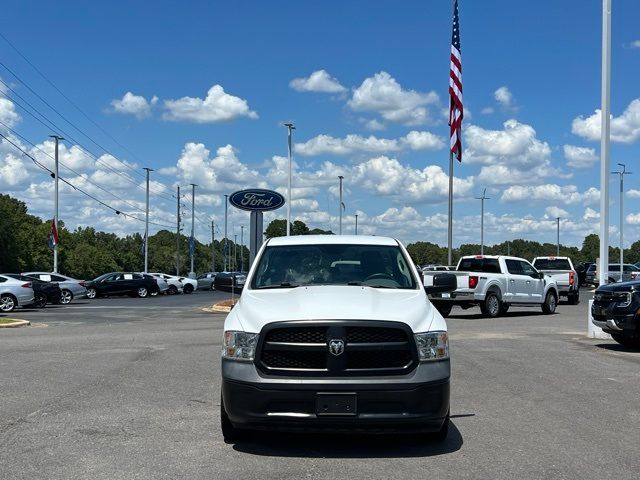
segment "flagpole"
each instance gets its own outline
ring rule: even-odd
[[[448,210],[448,265],[452,265],[452,239],[453,207],[453,176],[454,156],[452,151],[450,149],[449,156],[449,187]]]
[[[54,183],[55,197],[54,227],[55,227],[53,242],[54,255],[53,262],[53,273],[58,273],[58,248],[59,238],[58,227],[59,205],[59,141],[64,139],[57,135],[51,135],[49,136],[55,140],[55,160],[54,171],[55,179]]]
[[[600,247],[599,251],[600,263],[597,267],[599,275],[599,286],[607,283],[608,279],[607,275],[609,258],[609,171],[610,113],[610,65],[611,49],[610,45],[611,39],[611,0],[603,0],[602,33],[602,72],[601,99],[602,103],[601,112],[601,174],[600,179],[601,183],[600,192]]]

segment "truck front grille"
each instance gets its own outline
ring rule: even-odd
[[[279,322],[265,327],[260,337],[256,359],[256,363],[259,369],[266,373],[274,375],[321,376],[393,375],[405,374],[415,368],[418,362],[414,338],[410,328],[406,325],[396,322],[362,321],[331,321],[329,322]],[[337,342],[339,351],[330,352],[329,345],[332,341]]]

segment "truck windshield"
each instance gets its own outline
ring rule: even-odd
[[[416,289],[417,282],[410,269],[410,264],[400,248],[396,246],[339,244],[316,244],[309,245],[267,246],[259,260],[251,284],[251,289],[278,288],[291,288],[312,285],[343,285],[356,286],[361,285],[378,288]]]
[[[536,259],[534,263],[534,267],[539,270],[572,270],[571,266],[568,259],[559,259]]]

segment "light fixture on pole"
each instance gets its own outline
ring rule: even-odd
[[[58,235],[59,237],[58,228],[59,206],[59,141],[65,139],[57,135],[51,135],[49,136],[55,140],[55,158],[54,173],[55,177],[54,184],[55,197],[54,204],[54,216],[52,232],[54,256],[53,263],[53,273],[58,273]]]
[[[283,124],[288,128],[288,158],[289,160],[288,171],[287,210],[287,214],[286,235],[290,236],[291,213],[292,191],[292,131],[296,128],[293,123],[287,123]]]
[[[192,213],[191,234],[190,243],[191,269],[189,274],[190,278],[195,278],[194,265],[195,243],[194,231],[195,219],[195,190],[196,184],[191,184],[192,188]]]
[[[339,209],[339,233],[341,236],[342,232],[342,214],[344,209],[346,209],[346,208],[343,202],[343,181],[344,177],[340,175],[339,177],[338,175],[339,181],[339,200],[340,204]]]
[[[556,256],[560,257],[560,217],[556,217],[557,227],[557,249]]]
[[[358,235],[358,214],[355,214],[355,235]]]
[[[146,171],[146,200],[145,223],[144,251],[144,273],[148,273],[148,248],[149,226],[149,174],[153,169],[146,167],[142,168]]]
[[[618,163],[618,165],[623,169],[620,171],[612,172],[612,174],[618,174],[620,182],[620,257],[620,265],[621,281],[623,277],[624,266],[624,245],[623,241],[624,221],[624,175],[628,175],[633,172],[626,171],[626,164]]]
[[[490,199],[490,197],[486,197],[486,188],[485,188],[481,197],[477,197],[475,198],[481,200],[481,250],[480,254],[484,256],[484,201]]]

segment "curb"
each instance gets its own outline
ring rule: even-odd
[[[230,306],[222,305],[223,301],[215,304],[210,307],[208,307],[202,308],[202,311],[210,313],[228,313],[232,310]]]
[[[4,320],[11,320],[15,323],[5,324],[0,324],[0,328],[13,328],[31,325],[29,321],[16,319],[7,318]]]

